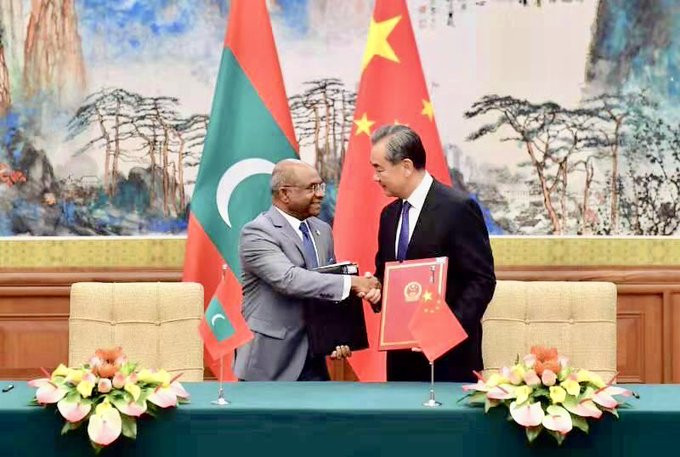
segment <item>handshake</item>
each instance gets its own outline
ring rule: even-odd
[[[351,276],[351,291],[355,293],[359,297],[364,299],[375,305],[381,300],[381,284],[376,277],[369,273],[367,273],[363,276]]]

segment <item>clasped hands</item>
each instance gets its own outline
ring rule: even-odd
[[[363,277],[359,276],[352,276],[351,289],[357,296],[366,300],[373,304],[375,304],[379,302],[381,298],[381,288],[382,286],[379,280],[371,274],[367,272]]]

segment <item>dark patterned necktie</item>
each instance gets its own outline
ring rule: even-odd
[[[408,201],[404,201],[402,207],[401,222],[401,226],[398,240],[397,259],[400,262],[405,260],[409,242],[409,210],[411,206]]]
[[[303,235],[303,248],[307,257],[309,260],[309,264],[307,265],[307,269],[313,269],[318,267],[316,253],[309,229],[306,222],[302,221],[300,225],[300,230]]]

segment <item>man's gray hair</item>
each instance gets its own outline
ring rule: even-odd
[[[376,130],[371,137],[371,141],[373,145],[385,140],[385,146],[386,158],[391,164],[396,164],[405,159],[409,159],[413,162],[415,169],[424,169],[426,162],[425,151],[420,138],[416,132],[408,126],[395,124],[396,125],[385,125]]]
[[[273,169],[270,181],[270,187],[272,195],[276,194],[281,188],[292,184],[295,179],[295,170],[294,172],[295,165],[307,165],[306,163],[298,159],[285,159],[278,162]]]

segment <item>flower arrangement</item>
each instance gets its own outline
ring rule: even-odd
[[[159,408],[169,408],[186,401],[189,395],[177,380],[179,375],[172,378],[166,370],[139,369],[136,363],[128,362],[121,348],[99,349],[88,363],[76,368],[71,368],[61,364],[51,373],[45,371],[46,377],[30,381],[29,385],[37,389],[33,403],[41,405],[56,405],[57,409],[66,421],[61,431],[62,435],[87,423],[87,431],[91,444],[96,452],[115,441],[121,434],[135,440],[137,433],[136,419],[145,413],[153,416]]]
[[[492,374],[486,379],[476,372],[479,381],[475,384],[463,386],[464,391],[470,392],[467,397],[471,404],[484,404],[486,413],[491,408],[502,405],[508,408],[511,420],[524,427],[528,441],[533,442],[544,429],[561,445],[569,432],[576,428],[588,433],[589,427],[587,419],[600,419],[605,411],[618,417],[617,407],[621,405],[614,396],[638,396],[632,391],[612,385],[615,377],[606,384],[600,376],[587,370],[570,367],[567,358],[559,355],[556,349],[534,346],[528,355],[511,367],[503,367],[500,372]]]

